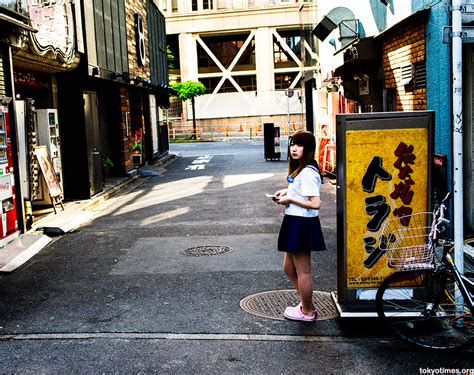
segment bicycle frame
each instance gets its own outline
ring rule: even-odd
[[[439,240],[440,234],[444,232],[444,226],[451,222],[445,218],[445,214],[446,208],[445,203],[450,197],[452,193],[448,193],[435,210],[433,214],[433,220],[429,237],[429,246],[435,247],[441,243],[443,246],[443,253],[442,262],[444,265],[453,276],[461,294],[470,310],[473,315],[474,313],[474,303],[473,299],[474,293],[474,282],[469,279],[459,272],[452,256],[448,252],[448,246],[446,246],[448,241]]]
[[[474,304],[472,295],[474,295],[474,282],[470,280],[459,272],[455,264],[454,260],[449,253],[444,254],[445,263],[447,267],[450,271],[454,278],[464,300],[468,306],[472,314],[474,314]]]

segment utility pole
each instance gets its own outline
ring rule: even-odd
[[[290,88],[289,87],[286,91],[285,89],[285,94],[287,97],[287,124],[288,136],[288,140],[289,142],[290,134],[290,99],[294,94],[294,89]]]
[[[463,103],[462,60],[462,0],[452,0],[452,99],[453,123],[452,127],[453,143],[453,148],[452,152],[453,158],[453,186],[454,194],[453,198],[454,216],[453,224],[454,228],[455,254],[455,263],[461,273],[463,272],[463,239],[464,235],[463,210],[463,110]]]

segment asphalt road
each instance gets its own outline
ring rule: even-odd
[[[426,369],[474,369],[473,352],[433,353],[413,349],[396,340],[375,320],[341,321],[334,319],[308,324],[257,317],[241,309],[239,303],[244,297],[261,292],[291,288],[281,269],[282,255],[275,250],[282,210],[264,195],[286,186],[286,161],[264,161],[262,142],[229,142],[172,145],[172,150],[180,155],[161,176],[143,179],[131,189],[95,208],[95,219],[89,224],[56,240],[14,273],[0,275],[0,373],[88,373],[253,373],[257,374],[304,373],[378,374],[383,373],[420,374]],[[328,292],[336,291],[336,191],[333,184],[323,184],[321,221],[329,250],[313,257],[315,290]],[[200,246],[230,247],[232,251],[221,255],[193,257],[183,255],[184,250]]]

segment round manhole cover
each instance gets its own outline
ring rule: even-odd
[[[227,253],[232,251],[232,248],[225,246],[219,246],[208,245],[204,246],[200,246],[188,248],[180,252],[184,255],[189,256],[201,257],[199,256],[209,256],[222,254]]]
[[[244,298],[240,302],[240,307],[245,311],[251,314],[261,317],[279,320],[285,320],[283,313],[286,307],[289,306],[295,305],[299,302],[299,298],[294,290],[279,290],[275,291],[270,291],[254,294]],[[317,320],[326,320],[338,318],[338,312],[334,301],[330,292],[314,291],[313,294],[313,303],[316,307],[318,311],[318,315]]]

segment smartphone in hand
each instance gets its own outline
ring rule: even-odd
[[[274,195],[270,194],[268,194],[267,192],[266,197],[271,198],[272,198],[273,201],[278,202],[279,200],[279,198]]]

